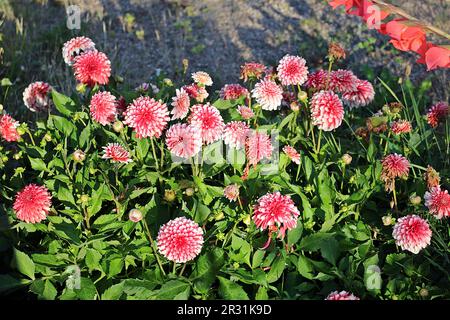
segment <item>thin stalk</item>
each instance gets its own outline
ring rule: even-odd
[[[394,205],[396,209],[398,209],[397,207],[397,203],[396,188],[395,183],[394,181],[393,193]]]
[[[159,267],[161,271],[164,276],[166,275],[159,257],[159,254],[157,253],[157,249],[153,239],[147,223],[145,219],[145,218],[140,221],[142,221],[147,234],[148,235],[152,250],[153,250]]]
[[[320,151],[321,142],[322,132],[324,130],[320,130],[319,128],[319,135],[317,145],[317,149],[316,153],[318,154]]]
[[[158,158],[156,157],[156,153],[154,143],[154,138],[150,138],[151,144],[153,156],[155,163],[156,168],[159,173],[159,169]]]
[[[187,264],[185,263],[183,266],[179,275],[181,277],[182,276]]]

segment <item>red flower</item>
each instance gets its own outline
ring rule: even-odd
[[[240,121],[231,121],[230,123],[226,124],[223,135],[223,139],[225,143],[231,147],[238,149],[244,147],[246,139],[249,133],[250,129],[248,125],[244,122]]]
[[[224,195],[227,199],[231,201],[235,201],[238,199],[239,195],[239,186],[235,184],[233,184],[226,186],[224,189]]]
[[[326,131],[330,131],[335,129],[340,126],[344,117],[344,111],[343,106],[341,101],[337,95],[331,91],[321,91],[314,94],[311,100],[310,109],[311,107],[311,114],[312,120],[314,125],[318,126],[319,129]]]
[[[203,230],[193,221],[184,217],[180,217],[173,220],[171,220],[160,228],[157,239],[157,245],[159,252],[169,260],[178,263],[184,263],[194,259],[201,251],[203,244]]]
[[[51,104],[50,94],[52,89],[50,85],[44,82],[39,81],[31,83],[24,91],[23,94],[23,100],[26,107],[33,112],[37,112],[46,111],[50,108]]]
[[[393,39],[390,41],[398,50],[405,51],[411,51],[418,52],[422,46],[426,43],[426,34],[421,28],[417,27],[410,27],[403,23],[404,19],[394,19],[386,24],[383,28],[383,33],[388,35]]]
[[[275,226],[280,228],[279,238],[283,239],[286,230],[290,230],[296,227],[298,217],[300,213],[292,199],[288,196],[279,194],[281,192],[276,192],[272,193],[269,193],[261,197],[254,207],[253,216],[253,220],[258,228],[262,230]]]
[[[429,211],[433,214],[439,219],[443,217],[450,217],[450,195],[447,190],[442,190],[440,186],[435,186],[437,187],[432,187],[429,191],[425,193],[424,197],[425,201],[425,205],[428,207]]]
[[[440,122],[444,122],[445,120],[448,116],[450,112],[448,103],[442,102],[438,102],[429,109],[427,115],[427,120],[430,125],[434,128],[436,128]]]
[[[412,131],[412,126],[410,122],[406,120],[399,120],[397,121],[392,123],[391,125],[391,129],[394,134],[398,135],[404,133],[408,133]]]
[[[330,90],[337,92],[343,93],[348,92],[354,92],[357,88],[356,86],[358,82],[358,78],[351,71],[339,69],[331,72],[329,81],[329,86]]]
[[[297,164],[300,164],[300,155],[297,151],[296,149],[289,145],[287,145],[283,147],[283,151],[291,160],[292,161]]]
[[[82,83],[92,87],[97,84],[102,85],[108,84],[109,78],[111,74],[111,64],[109,60],[105,54],[101,52],[95,51],[90,51],[83,54],[76,59],[74,66],[75,75],[76,79]]]
[[[190,158],[197,154],[201,150],[202,144],[202,140],[199,131],[187,124],[178,123],[173,125],[167,130],[166,135],[166,144],[169,150],[175,155],[179,157],[186,158]]]
[[[10,116],[6,114],[2,115],[0,115],[0,136],[5,140],[9,142],[14,142],[19,140],[20,136],[17,130],[18,125],[19,127],[19,122],[15,120]]]
[[[281,104],[283,97],[283,89],[278,84],[273,81],[268,79],[264,79],[256,84],[252,92],[252,96],[256,99],[257,103],[261,106],[262,109],[267,110],[276,110]]]
[[[90,39],[86,37],[76,37],[64,43],[62,51],[64,62],[70,66],[72,66],[78,56],[86,52],[95,50],[95,43]]]
[[[305,84],[307,88],[313,88],[317,90],[325,90],[326,88],[327,82],[328,72],[324,70],[319,70],[309,74],[309,75],[307,80]]]
[[[246,106],[238,106],[238,112],[241,116],[243,119],[247,120],[253,117],[254,115],[254,113],[252,109]]]
[[[48,190],[44,186],[40,186],[35,184],[29,184],[21,191],[17,193],[13,207],[14,210],[18,219],[24,221],[28,223],[37,223],[45,219],[50,209],[51,203],[51,196]]]
[[[170,120],[169,113],[167,105],[148,97],[139,97],[131,103],[124,114],[125,118],[124,123],[133,128],[136,132],[136,137],[139,138],[154,137],[159,138],[166,126],[168,121]]]
[[[387,156],[381,161],[382,165],[381,180],[385,182],[385,187],[387,191],[392,191],[394,187],[395,178],[407,177],[409,172],[410,165],[407,159],[401,155],[395,153]]]
[[[270,159],[272,155],[272,149],[273,149],[270,138],[266,133],[262,132],[252,131],[249,135],[246,142],[246,155],[248,163],[251,165],[257,166],[255,165],[264,158]]]
[[[224,100],[231,100],[238,99],[244,96],[247,97],[249,94],[248,90],[244,87],[238,84],[227,84],[221,89],[220,94],[220,98]]]
[[[416,254],[422,249],[428,246],[431,240],[432,232],[427,221],[415,215],[409,215],[398,219],[395,225],[393,231],[393,237],[396,241],[396,244],[404,250],[406,250]]]
[[[329,294],[325,300],[360,300],[360,299],[352,294],[352,293],[345,291],[337,292],[339,291],[334,291]]]
[[[365,106],[372,102],[375,96],[375,92],[373,86],[369,81],[357,79],[356,84],[356,90],[343,93],[342,97],[345,103],[351,108]]]
[[[117,109],[117,104],[116,97],[109,92],[105,91],[106,92],[99,92],[94,95],[91,100],[90,105],[90,113],[93,119],[97,122],[103,125],[107,125],[115,120]]]
[[[213,106],[209,104],[203,105],[199,104],[193,106],[188,121],[195,129],[199,130],[202,140],[206,144],[210,144],[220,139],[222,135],[224,126],[223,120],[218,109]]]
[[[130,155],[128,151],[118,143],[109,143],[107,146],[103,147],[104,151],[104,155],[101,157],[104,159],[111,159],[113,162],[126,163],[132,162],[132,159],[130,159]]]
[[[262,64],[254,62],[248,62],[250,63],[245,63],[241,68],[241,74],[240,78],[245,82],[246,82],[250,79],[260,79],[264,73],[266,69],[266,67]]]
[[[176,96],[172,98],[173,102],[172,103],[173,108],[171,112],[172,116],[172,120],[185,118],[188,112],[189,112],[190,102],[189,94],[182,88],[180,89],[182,90],[176,89]]]
[[[301,85],[307,80],[308,70],[305,59],[301,58],[301,57],[289,55],[285,55],[279,62],[279,64],[277,68],[278,76],[283,86],[294,85]]]
[[[425,52],[422,56],[417,62],[420,63],[426,63],[427,67],[427,71],[433,70],[439,67],[444,68],[450,68],[450,50],[446,48],[441,47],[430,44],[427,48]]]

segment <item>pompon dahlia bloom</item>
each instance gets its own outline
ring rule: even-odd
[[[437,187],[433,187],[428,191],[424,194],[425,204],[433,215],[434,214],[439,220],[443,217],[450,217],[450,195],[447,190],[442,190],[440,186],[435,186]]]
[[[357,79],[356,84],[356,90],[354,91],[344,92],[342,96],[343,99],[350,108],[365,106],[372,102],[375,96],[375,92],[372,85],[369,81]]]
[[[286,230],[290,230],[296,227],[298,217],[300,213],[293,201],[289,196],[281,195],[279,191],[273,193],[269,193],[261,197],[254,207],[253,220],[258,228],[262,230],[274,226],[280,227],[279,237],[283,239]]]
[[[283,151],[291,160],[292,161],[297,164],[300,164],[300,155],[297,151],[296,149],[289,145],[287,145],[283,147]]]
[[[268,79],[264,79],[256,84],[252,91],[252,95],[256,100],[263,110],[276,110],[281,104],[283,97],[283,89],[277,84],[273,81]]]
[[[169,150],[175,155],[179,157],[186,158],[190,158],[197,154],[201,150],[202,144],[202,140],[199,132],[193,127],[187,124],[178,123],[173,125],[167,130],[166,135],[166,144]]]
[[[238,112],[244,120],[252,119],[251,118],[255,115],[252,109],[246,106],[240,105],[242,106],[238,106]]]
[[[172,103],[173,108],[171,111],[172,116],[172,120],[185,118],[188,112],[189,112],[190,102],[190,98],[188,93],[182,88],[180,90],[176,88],[176,96],[172,98],[173,102]]]
[[[64,43],[62,50],[63,59],[67,65],[72,66],[74,63],[77,57],[86,52],[95,51],[95,43],[89,38],[83,36],[81,37],[77,37],[70,40]]]
[[[221,89],[220,94],[220,98],[224,100],[233,100],[238,99],[244,96],[247,97],[249,94],[248,90],[244,87],[239,84],[227,84]]]
[[[395,179],[402,177],[407,177],[409,172],[409,168],[410,166],[409,162],[406,158],[401,155],[395,153],[387,156],[381,161],[382,165],[381,180],[385,182],[386,191],[392,191],[394,187]]]
[[[310,88],[318,90],[325,90],[326,88],[328,77],[328,72],[324,70],[318,70],[308,75],[308,78],[305,84],[307,88]]]
[[[410,133],[412,130],[412,126],[410,122],[406,120],[400,120],[393,122],[391,125],[391,130],[394,134],[399,135],[403,133]]]
[[[27,223],[37,223],[45,219],[50,209],[51,205],[51,195],[46,187],[33,184],[29,184],[21,191],[17,193],[13,207],[14,210],[18,219],[23,221]]]
[[[430,125],[434,128],[436,128],[440,122],[443,122],[449,114],[450,113],[448,104],[444,102],[438,102],[429,109],[427,115],[427,120]]]
[[[205,72],[201,71],[197,71],[199,72],[192,73],[192,79],[193,79],[195,83],[200,84],[198,85],[210,86],[214,83],[213,82],[209,74]]]
[[[124,147],[117,143],[109,143],[107,146],[103,147],[104,151],[104,153],[102,157],[104,159],[111,159],[112,162],[124,163],[128,163],[133,161],[132,160],[129,153]]]
[[[350,92],[354,92],[357,88],[356,86],[358,82],[358,78],[351,71],[339,69],[331,72],[330,76],[329,85],[330,90],[341,93]]]
[[[277,73],[282,85],[288,86],[289,85],[302,85],[307,79],[308,73],[308,69],[306,66],[306,60],[298,56],[285,55],[279,62],[277,69]]]
[[[224,188],[224,195],[227,199],[231,201],[235,201],[238,199],[239,195],[239,186],[236,184],[232,184],[227,186]]]
[[[0,113],[0,136],[5,140],[9,142],[14,142],[19,140],[20,136],[17,130],[18,125],[19,127],[19,122],[13,119],[10,115],[5,114],[1,115]]]
[[[204,105],[198,104],[193,106],[188,121],[195,129],[199,130],[202,140],[206,144],[210,144],[220,139],[222,135],[224,127],[224,123],[221,115],[218,109],[208,103]]]
[[[256,166],[258,162],[265,158],[270,159],[272,155],[273,146],[272,146],[270,137],[264,132],[251,131],[248,136],[246,143],[246,156],[247,160],[250,165]]]
[[[23,100],[26,107],[30,110],[34,112],[38,112],[47,111],[51,106],[51,100],[50,95],[52,88],[49,84],[44,82],[38,81],[32,83],[24,90],[23,95]]]
[[[108,58],[104,53],[97,51],[89,51],[79,56],[76,60],[73,67],[74,69],[76,79],[80,82],[87,85],[92,87],[97,84],[102,85],[108,84],[111,73],[111,64]]]
[[[125,118],[124,123],[133,128],[136,133],[137,138],[155,137],[158,138],[160,137],[167,124],[170,119],[167,105],[148,97],[137,97],[128,107],[125,113],[124,112]]]
[[[314,125],[318,126],[319,129],[326,131],[330,131],[335,129],[341,125],[344,115],[344,111],[342,103],[338,96],[334,92],[330,91],[321,91],[314,94],[311,100],[311,115]]]
[[[107,125],[115,120],[117,112],[117,104],[116,97],[109,92],[105,91],[103,92],[99,92],[95,94],[92,98],[89,106],[90,110],[91,117],[97,122],[103,125]]]
[[[262,78],[263,74],[264,74],[266,69],[265,65],[259,63],[253,62],[248,62],[241,66],[241,72],[240,79],[243,79],[244,82],[246,82],[250,79],[258,79]]]
[[[245,146],[246,139],[250,131],[250,127],[244,122],[240,121],[232,121],[226,125],[223,134],[223,139],[226,144],[233,148],[240,149]]]
[[[325,300],[360,300],[360,299],[351,293],[346,291],[340,291],[342,292],[335,291],[333,292],[332,292],[327,296]]]
[[[402,250],[406,250],[416,254],[421,250],[429,245],[431,241],[432,232],[427,221],[423,219],[416,215],[409,215],[404,217],[399,218],[393,229],[393,237],[396,241],[396,244],[402,248]]]
[[[179,217],[167,223],[160,228],[157,239],[157,246],[160,253],[169,260],[178,263],[184,263],[194,259],[201,251],[203,244],[203,230],[193,221],[184,217]]]

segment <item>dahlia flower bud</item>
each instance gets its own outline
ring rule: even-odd
[[[63,149],[63,145],[61,143],[59,144],[55,147],[56,152],[57,151],[61,151]]]
[[[383,215],[382,220],[384,226],[388,226],[392,224],[393,222],[392,216],[390,215],[386,215],[388,216],[384,216]]]
[[[294,102],[290,103],[290,107],[292,111],[296,112],[300,110],[298,109],[300,109],[298,104],[295,100]]]
[[[26,132],[26,128],[23,127],[25,126],[19,125],[21,126],[17,127],[17,133],[20,135],[24,135]]]
[[[9,160],[7,156],[3,156],[2,158],[2,162],[5,163]]]
[[[114,77],[116,82],[118,83],[122,83],[124,82],[124,78],[122,76],[118,75],[117,75]]]
[[[77,83],[76,90],[76,91],[82,94],[84,94],[86,91],[87,85],[83,83],[79,83],[78,85]]]
[[[352,159],[351,155],[350,155],[346,153],[346,155],[345,153],[342,157],[342,160],[345,165],[347,165],[351,164],[352,160]]]
[[[164,84],[171,87],[173,86],[173,84],[172,80],[168,78],[164,78],[163,81]]]
[[[52,137],[50,133],[46,133],[43,138],[43,140],[47,141],[45,142],[50,142],[52,141]]]
[[[251,221],[251,217],[250,215],[246,215],[243,219],[243,221],[242,219],[243,223],[247,225],[247,226],[250,225]]]
[[[164,200],[166,200],[168,202],[173,202],[176,198],[176,194],[174,190],[165,190],[164,196]]]
[[[22,152],[17,152],[19,153],[14,154],[13,158],[16,160],[18,160],[22,158]]]
[[[88,195],[84,194],[80,196],[80,202],[84,205],[85,205],[89,202],[89,198],[90,199]]]
[[[410,203],[415,206],[420,205],[421,201],[421,197],[419,196],[411,196],[410,199]]]
[[[0,104],[0,114],[2,112],[4,108],[2,104]]]
[[[83,162],[85,159],[85,153],[81,150],[77,149],[79,150],[77,150],[73,153],[72,157],[75,162]]]
[[[307,92],[303,91],[301,91],[297,94],[299,95],[297,96],[299,100],[305,103],[307,102],[308,98]]]
[[[224,214],[223,211],[221,211],[217,213],[214,217],[215,220],[218,221],[222,220],[224,218]]]
[[[185,58],[185,59],[182,60],[183,70],[183,74],[186,74],[187,70],[189,66],[189,60]]]
[[[113,126],[113,130],[118,133],[119,133],[123,130],[124,126],[122,122],[118,120],[114,122]]]
[[[131,209],[129,213],[129,217],[130,221],[137,223],[143,219],[143,215],[141,211],[137,209]]]
[[[195,191],[193,188],[189,187],[190,188],[186,188],[185,193],[188,197],[189,195],[189,197],[194,195]]]
[[[429,293],[429,291],[425,288],[421,288],[419,292],[419,295],[423,298],[424,298],[428,297]]]

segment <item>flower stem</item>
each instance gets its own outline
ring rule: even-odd
[[[157,170],[158,171],[159,171],[159,167],[158,160],[156,156],[156,153],[154,143],[154,139],[153,137],[150,139],[151,143],[152,151],[154,160],[155,162],[155,166]]]
[[[148,235],[152,250],[153,250],[159,267],[163,275],[165,276],[166,274],[164,270],[158,254],[157,251],[157,249],[152,237],[147,223],[145,219],[145,218],[140,221],[142,221],[147,234]]]
[[[183,266],[179,275],[181,277],[182,276],[187,264],[185,263]]]

